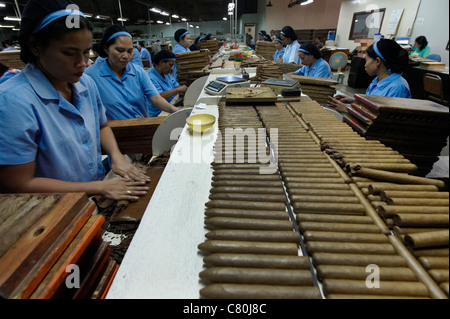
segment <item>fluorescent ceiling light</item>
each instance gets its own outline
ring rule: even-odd
[[[6,4],[2,3],[0,3],[0,7],[6,7]]]
[[[12,31],[20,31],[20,29],[18,28],[13,28]]]
[[[165,22],[158,20],[157,23],[159,24],[163,24]]]
[[[225,21],[229,20],[225,17],[222,19]]]
[[[84,13],[85,17],[91,18],[93,15],[94,14],[88,13]]]
[[[151,8],[150,11],[157,13],[161,13],[161,10],[157,8]]]
[[[169,16],[169,13],[165,12],[161,12],[160,14],[164,16]]]
[[[166,25],[170,25],[170,23],[168,22],[166,22]]]
[[[174,14],[173,13],[172,18],[178,19],[180,17],[178,15]]]
[[[301,5],[306,5],[314,2],[314,0],[308,0],[305,2],[301,3]]]
[[[3,20],[10,21],[21,21],[21,19],[17,17],[7,16],[3,18],[5,19]]]
[[[228,15],[231,15],[229,16],[233,15],[233,12],[230,11],[229,13],[228,11]]]
[[[15,26],[11,25],[0,25],[0,28],[15,28]]]
[[[199,28],[199,26],[196,26],[196,28]]]
[[[116,19],[119,21],[123,21],[124,22],[130,20],[127,18],[120,18]]]
[[[189,25],[189,27],[193,27],[193,25]]]
[[[185,18],[180,19],[184,22],[186,22],[188,20]]]
[[[99,19],[104,20],[111,19],[109,18],[111,17],[102,15],[98,15],[94,17],[96,18],[94,19]]]

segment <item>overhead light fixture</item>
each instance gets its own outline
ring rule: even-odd
[[[301,3],[301,5],[306,5],[314,2],[314,0],[308,0],[305,2]]]
[[[180,17],[178,15],[174,14],[173,13],[172,18],[178,19]]]
[[[109,18],[111,17],[102,15],[99,15],[95,16],[95,19],[106,20],[111,19]]]
[[[17,17],[7,16],[3,18],[5,19],[3,20],[10,21],[21,21],[21,19]]]
[[[226,21],[228,20],[227,17],[224,17],[223,20]]]
[[[180,19],[184,22],[186,22],[188,20],[185,18]]]
[[[130,20],[127,18],[118,18],[117,21],[119,21],[124,22]]]
[[[189,25],[189,27],[193,27],[193,25]]]
[[[12,31],[20,31],[20,29],[18,28],[13,28]]]
[[[160,14],[164,16],[169,16],[170,14],[166,12],[161,12]]]
[[[170,25],[170,23],[168,22],[166,22],[166,25]]]
[[[0,25],[0,28],[15,28],[15,26],[11,25]]]
[[[272,7],[273,6],[270,0],[269,1],[267,5],[267,7]]]
[[[304,5],[314,2],[310,0],[290,0],[289,4],[288,5],[289,8],[293,7],[293,6],[301,4]]]
[[[197,28],[199,28],[199,26],[194,27]]]
[[[0,3],[0,7],[6,7],[6,4],[2,3]]]
[[[158,20],[157,23],[159,24],[163,24],[165,22]]]
[[[84,13],[85,17],[89,18],[93,17],[93,14],[91,13]]]
[[[161,13],[161,10],[157,8],[150,8],[149,10],[156,13]]]
[[[233,12],[228,12],[228,15],[231,15],[229,16],[233,15]]]

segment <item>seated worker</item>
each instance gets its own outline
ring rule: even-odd
[[[145,47],[145,42],[143,41],[139,41],[137,44],[137,49],[139,50],[140,56],[142,60],[148,60],[150,64],[150,66],[152,65],[152,61],[151,56],[149,52]]]
[[[402,76],[403,72],[408,65],[409,61],[407,51],[402,48],[397,42],[387,39],[383,39],[370,46],[366,51],[366,63],[365,68],[367,73],[371,76],[377,76],[370,85],[366,92],[367,95],[372,95],[403,98],[411,98],[411,95],[408,83]],[[329,97],[328,106],[334,108],[340,112],[346,112],[347,104],[353,103],[354,99],[344,95],[338,95],[334,97]]]
[[[202,37],[200,36],[196,38],[194,42],[189,48],[190,51],[197,51],[201,50],[201,47],[200,42],[202,39]]]
[[[322,55],[319,49],[315,45],[311,43],[307,43],[300,48],[298,52],[300,58],[304,66],[295,72],[296,75],[316,77],[325,78],[331,78],[331,70],[329,65],[326,61],[322,59]]]
[[[415,39],[414,45],[410,48],[414,51],[410,51],[409,53],[411,57],[415,57],[426,58],[430,55],[430,47],[428,46],[428,42],[425,36],[420,36]]]
[[[265,32],[267,31],[261,30],[258,35],[258,37],[259,41],[263,41],[272,42],[272,40],[270,36]]]
[[[283,58],[285,51],[285,49],[283,45],[283,41],[279,38],[275,38],[274,43],[276,50],[275,54],[273,56],[273,60],[277,62],[283,62]]]
[[[188,86],[182,85],[181,87],[172,74],[172,69],[175,62],[175,54],[171,52],[166,50],[162,50],[154,56],[154,63],[152,68],[148,71],[148,75],[160,95],[164,98],[170,103],[177,94],[186,92]],[[157,108],[150,103],[149,108],[149,114],[151,117],[158,116],[161,112],[161,110]]]
[[[1,84],[14,76],[21,72],[20,70],[16,69],[12,69],[2,63],[0,63],[0,84]]]
[[[143,68],[137,66],[130,62],[133,55],[133,47],[132,36],[127,32],[125,27],[117,25],[113,25],[106,28],[100,43],[100,56],[106,59],[89,67],[86,72],[96,83],[101,97],[106,109],[106,115],[109,120],[117,120],[149,117],[149,113],[146,100],[150,99],[151,103],[162,110],[171,113],[178,111],[178,109],[169,103],[160,95],[150,80]]]
[[[285,46],[285,52],[283,56],[283,63],[290,63],[301,64],[301,61],[298,54],[298,49],[300,48],[300,44],[297,40],[297,36],[295,32],[292,27],[288,26],[284,26],[280,33],[280,37],[283,41],[283,43]]]
[[[92,42],[92,23],[79,11],[65,9],[74,2],[67,0],[29,0],[23,11],[19,40],[21,47],[20,59],[27,64],[23,71],[0,86],[0,182],[0,192],[9,193],[58,193],[85,192],[88,196],[100,195],[113,200],[137,200],[146,194],[149,188],[144,185],[151,179],[127,161],[120,151],[113,133],[107,122],[104,108],[95,82],[88,76],[83,74],[86,68]],[[105,170],[102,163],[102,150],[112,160],[112,171],[122,177],[104,181]],[[79,27],[70,29],[65,22],[69,16],[79,19]]]
[[[185,29],[179,29],[175,32],[174,37],[176,43],[175,47],[174,47],[172,52],[175,54],[188,52],[192,52],[189,48],[191,44],[191,38],[189,32]],[[173,68],[173,74],[176,79],[177,77],[177,70],[176,63]]]

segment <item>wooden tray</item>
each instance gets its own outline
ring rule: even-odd
[[[270,88],[264,87],[260,87],[258,88],[231,88],[227,89],[226,95],[226,99],[227,105],[230,103],[248,104],[261,103],[273,103],[277,101],[277,98],[275,94]]]

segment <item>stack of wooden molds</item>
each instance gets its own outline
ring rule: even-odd
[[[292,74],[291,78],[298,81],[300,83],[302,92],[307,95],[313,100],[317,101],[321,105],[327,105],[329,95],[330,96],[334,96],[336,93],[336,88],[333,86],[339,83],[335,80],[315,77],[293,75]]]
[[[260,41],[259,40],[256,44],[256,48],[255,52],[256,54],[257,55],[261,56],[268,60],[273,60],[273,55],[275,54],[276,50],[274,42]]]
[[[109,250],[108,243],[103,242],[101,238],[101,228],[104,222],[104,217],[100,215],[92,215],[95,206],[84,193],[69,193],[44,195],[34,194],[5,194],[0,196],[0,294],[1,298],[22,299],[47,299],[72,298],[77,299],[96,298],[105,298],[106,294],[118,268],[118,264],[109,257]]]
[[[206,255],[204,259],[206,269],[200,273],[200,279],[207,286],[200,291],[201,298],[237,299],[321,299],[320,291],[313,283],[313,278],[308,258],[299,256],[298,245],[300,240],[299,233],[295,231],[286,208],[286,196],[277,169],[271,174],[260,174],[260,169],[268,166],[249,159],[256,157],[258,149],[252,149],[243,133],[236,135],[236,141],[232,146],[226,145],[226,141],[216,143],[215,160],[212,164],[213,178],[210,199],[207,205],[205,224],[210,231],[206,235],[207,240],[199,245],[201,252]],[[219,110],[219,129],[223,132],[227,129],[238,128],[243,130],[252,129],[262,129],[262,125],[253,106],[243,106],[239,108],[230,108],[221,106]],[[263,143],[264,153],[270,152]]]
[[[20,51],[7,51],[3,52],[0,52],[0,62],[10,68],[22,70],[26,67],[25,63],[22,62],[20,58]]]
[[[356,94],[354,103],[348,109],[348,114],[343,120],[362,136],[372,140],[377,140],[399,152],[418,166],[417,175],[424,176],[431,171],[433,164],[437,161],[442,149],[447,143],[449,119],[449,108],[427,100],[421,100],[374,96]]]
[[[203,68],[208,65],[209,65],[210,61],[209,50],[205,49],[200,49],[202,50],[176,54],[177,76],[178,81],[180,85],[186,85],[188,86],[197,79],[203,76],[204,74]]]
[[[218,40],[217,39],[213,39],[211,40],[201,40],[200,43],[201,49],[208,49],[210,52],[211,56],[214,56],[219,50]]]

